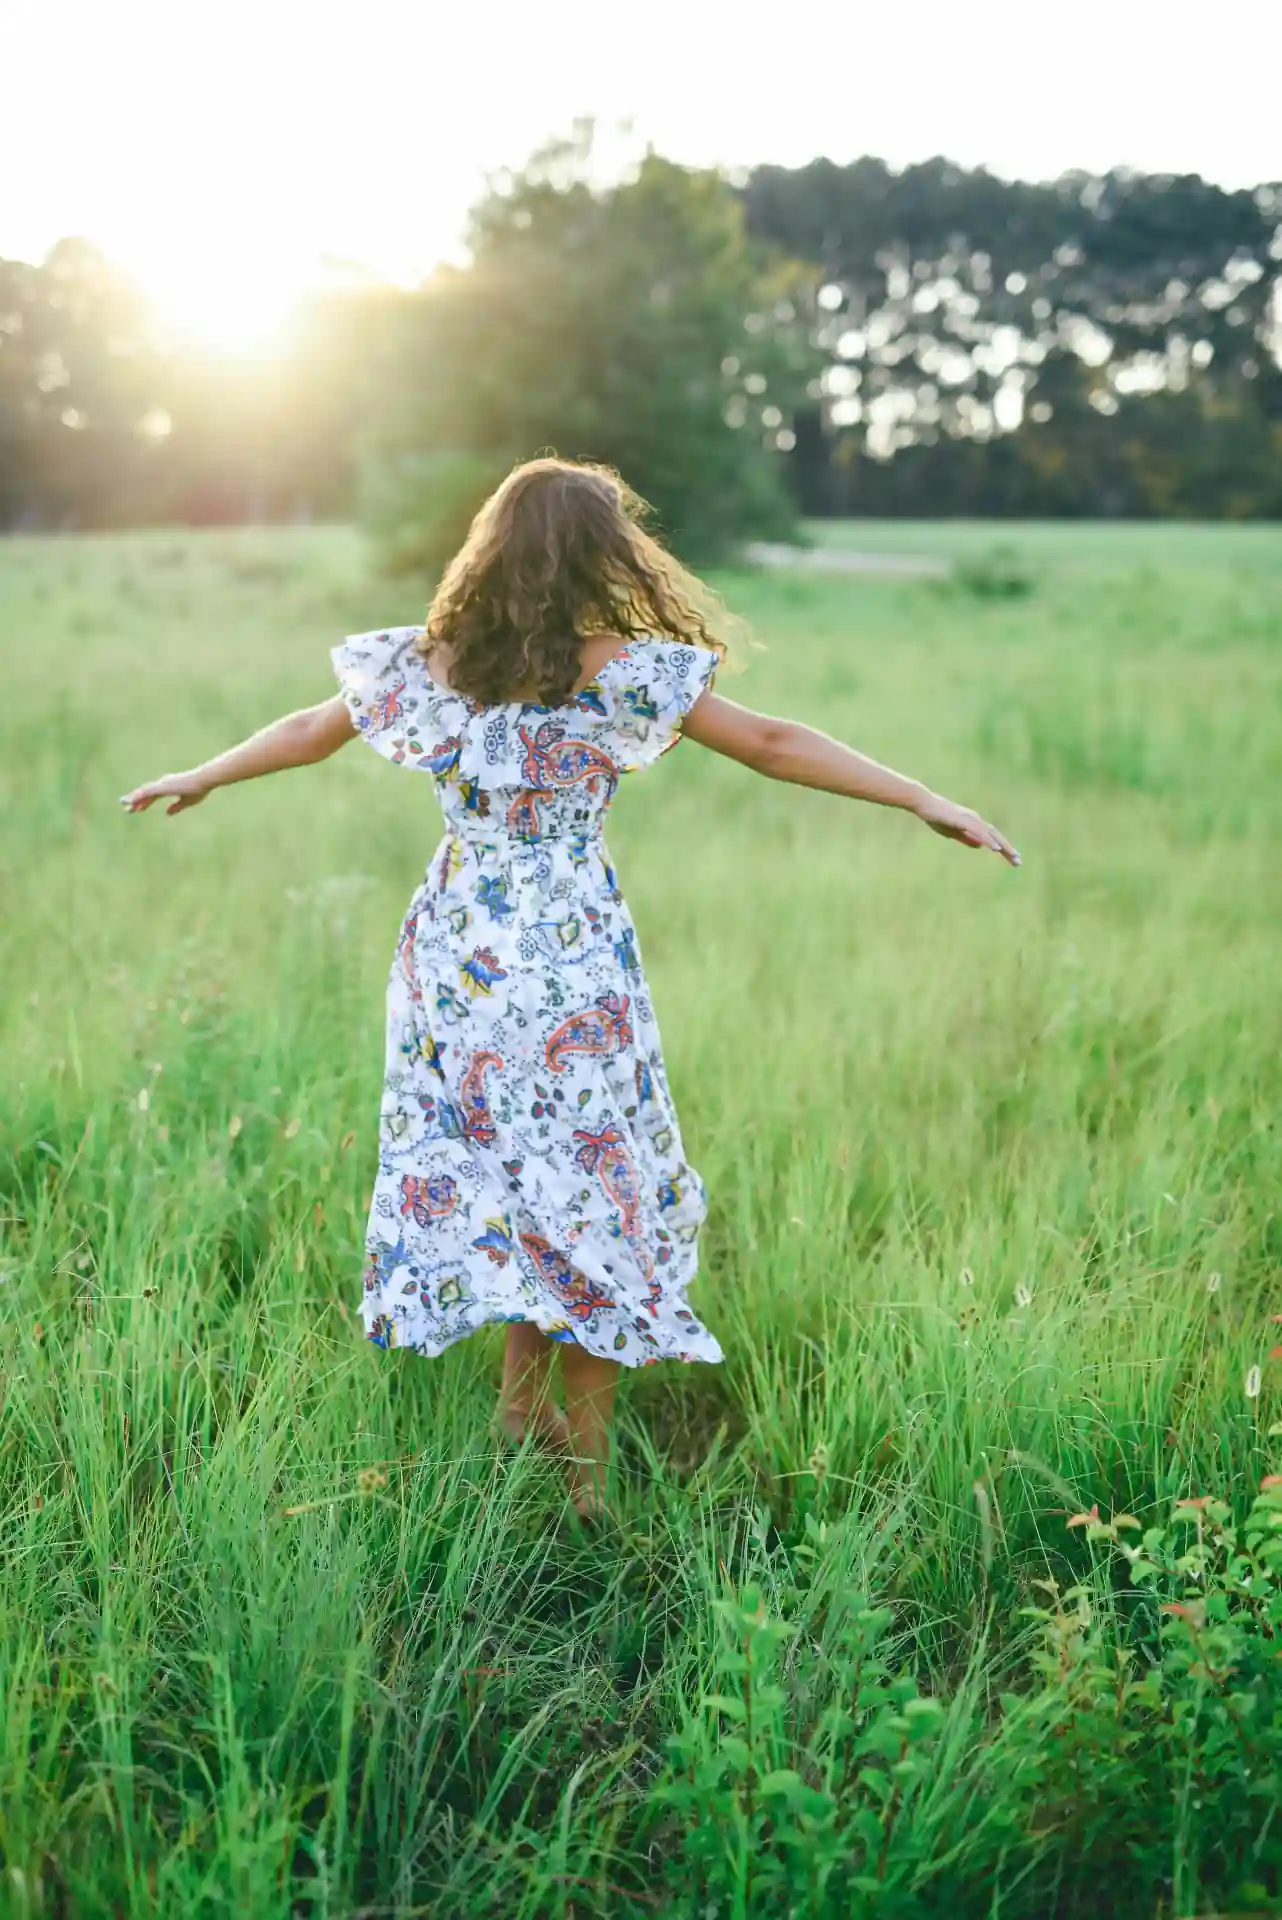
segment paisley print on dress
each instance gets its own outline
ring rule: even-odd
[[[418,650],[419,627],[356,636],[334,650],[335,672],[359,733],[387,760],[432,776],[447,828],[401,926],[388,981],[387,1040],[379,1155],[367,1236],[363,1318],[372,1341],[433,1356],[487,1323],[526,1319],[550,1335],[635,1367],[666,1357],[716,1362],[722,1351],[687,1302],[706,1205],[702,1181],[686,1159],[638,944],[601,832],[621,777],[652,764],[677,741],[685,714],[711,682],[717,661],[712,651],[657,641],[628,645],[564,708],[516,702],[487,710],[437,684]]]

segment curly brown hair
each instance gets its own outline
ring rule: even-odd
[[[479,509],[462,548],[450,563],[431,604],[420,646],[425,654],[446,653],[450,688],[484,705],[495,705],[534,690],[543,705],[562,705],[570,699],[581,675],[581,652],[587,641],[616,635],[623,644],[649,634],[701,645],[725,657],[733,626],[714,593],[671,556],[641,523],[648,508],[611,468],[545,456],[518,466]]]

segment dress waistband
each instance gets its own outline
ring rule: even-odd
[[[468,850],[513,855],[563,847],[582,856],[604,849],[604,836],[601,824],[585,828],[541,832],[519,833],[505,827],[497,833],[491,821],[469,819],[465,824],[456,820],[447,823],[445,838]]]

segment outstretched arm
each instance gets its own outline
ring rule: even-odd
[[[329,757],[355,736],[348,705],[337,695],[324,703],[283,717],[232,749],[188,771],[163,776],[122,796],[122,804],[129,813],[143,812],[158,799],[172,798],[166,813],[176,814],[198,804],[213,789],[295,767],[313,764]]]
[[[682,727],[685,736],[770,778],[908,811],[937,833],[971,846],[992,849],[1014,866],[1019,866],[1019,855],[998,830],[973,811],[948,800],[807,725],[761,715],[708,692],[696,701]]]

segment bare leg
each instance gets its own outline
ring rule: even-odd
[[[563,1450],[570,1440],[566,1416],[551,1398],[551,1364],[556,1345],[532,1323],[511,1323],[507,1332],[498,1419],[504,1431],[519,1444],[529,1433],[543,1443]]]
[[[592,1354],[575,1343],[565,1343],[561,1351],[570,1438],[570,1488],[575,1511],[586,1518],[603,1512],[605,1482],[610,1456],[613,1402],[621,1364]]]

